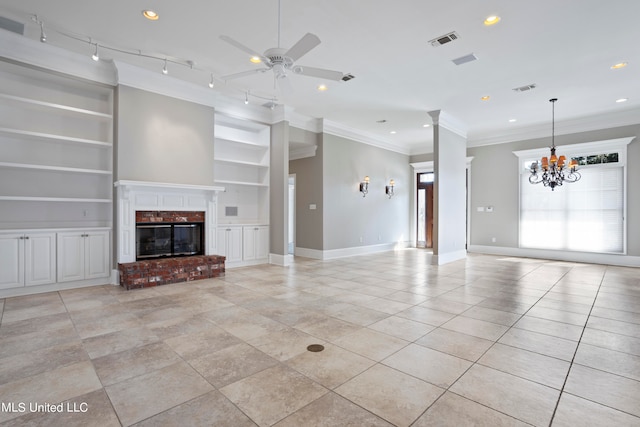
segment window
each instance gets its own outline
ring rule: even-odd
[[[625,178],[626,146],[633,138],[622,139],[557,147],[559,153],[578,160],[582,178],[577,183],[567,183],[553,190],[540,184],[533,185],[529,181],[529,173],[528,167],[532,161],[548,154],[548,149],[519,151],[515,153],[518,157],[521,170],[520,189],[520,248],[531,248],[604,253],[625,253],[625,225],[624,221],[626,201]]]

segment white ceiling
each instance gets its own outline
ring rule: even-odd
[[[289,75],[295,93],[284,97],[274,89],[271,72],[215,84],[217,91],[244,100],[246,90],[265,99],[274,97],[303,115],[321,118],[373,136],[412,153],[431,152],[431,130],[422,126],[431,122],[426,112],[440,109],[445,125],[467,136],[471,145],[507,140],[514,135],[544,136],[550,134],[551,106],[547,100],[557,96],[556,113],[557,133],[562,133],[562,123],[581,123],[592,128],[603,118],[615,124],[640,121],[640,24],[640,0],[536,0],[459,0],[451,2],[422,0],[281,0],[281,45],[287,49],[308,32],[316,34],[322,43],[299,60],[299,64],[351,73],[357,77],[349,82],[326,81],[301,75]],[[137,0],[83,1],[2,0],[0,15],[26,23],[26,37],[39,38],[39,27],[29,19],[34,13],[44,22],[48,43],[91,55],[93,48],[88,44],[60,35],[56,30],[72,33],[98,44],[195,62],[193,69],[169,63],[170,75],[206,86],[212,72],[216,77],[261,67],[250,63],[246,54],[221,40],[219,35],[227,35],[259,52],[278,45],[278,0],[188,1],[163,0],[143,1]],[[120,54],[102,49],[101,58],[112,58],[160,71],[164,61]],[[456,30],[459,40],[434,48],[427,41]],[[479,59],[456,67],[450,60],[472,53]],[[144,19],[140,11],[151,7],[161,18],[154,22]],[[503,19],[497,25],[485,27],[482,20],[495,13]],[[521,94],[511,89],[533,83],[538,88]],[[630,63],[626,68],[611,71],[610,66],[623,61]],[[316,89],[320,82],[329,86],[325,93]],[[263,104],[266,100],[251,96],[251,102]],[[618,98],[629,98],[626,103],[615,103]],[[480,101],[485,94],[492,98],[488,101]],[[625,120],[610,120],[618,115]]]

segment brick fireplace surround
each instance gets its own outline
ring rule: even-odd
[[[217,277],[225,274],[225,256],[210,255],[208,256],[196,256],[158,259],[154,260],[147,260],[118,264],[120,285],[127,290],[157,286],[174,283]],[[135,211],[135,223],[157,223],[204,222],[205,212],[199,211]]]
[[[216,255],[216,241],[217,195],[219,191],[224,191],[224,187],[122,180],[113,184],[117,190],[117,261],[120,285],[127,289],[143,288],[221,276],[225,274],[225,257]],[[205,255],[136,261],[136,223],[168,222],[204,222]]]
[[[164,285],[174,283],[217,277],[224,275],[225,271],[225,257],[216,255],[205,255],[176,258],[168,258],[157,260],[150,260],[119,264],[118,267],[121,286],[128,290]]]

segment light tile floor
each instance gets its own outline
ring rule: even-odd
[[[223,278],[131,291],[108,285],[0,300],[0,424],[54,426],[353,426],[526,426],[640,426],[640,273],[638,269],[469,254],[468,259],[442,266],[429,265],[430,254],[419,249],[324,261],[297,258],[292,267],[262,266],[229,270]],[[325,351],[311,354],[305,348],[312,343],[324,344]],[[63,413],[44,408],[38,413],[32,405],[48,403]]]

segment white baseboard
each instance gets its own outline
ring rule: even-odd
[[[456,261],[461,259],[465,259],[467,255],[467,250],[460,250],[458,251],[450,252],[442,254],[434,254],[432,260],[432,265],[441,265]]]
[[[321,260],[335,259],[354,256],[371,254],[396,250],[401,249],[406,249],[411,244],[408,242],[396,242],[392,243],[344,248],[329,250],[320,250],[297,247],[295,249],[295,256]]]
[[[293,255],[288,254],[286,255],[275,254],[271,253],[270,255],[269,253],[269,263],[272,264],[280,266],[286,267],[292,264],[293,260]]]
[[[495,246],[470,245],[468,251],[476,253],[542,259],[555,260],[573,262],[611,265],[633,267],[640,267],[640,257],[635,256],[581,252],[561,251],[520,248],[503,247]]]
[[[111,278],[98,278],[100,279],[95,279],[67,282],[62,282],[42,285],[30,286],[25,286],[0,290],[0,298],[4,298],[51,292],[95,286],[111,285]]]

